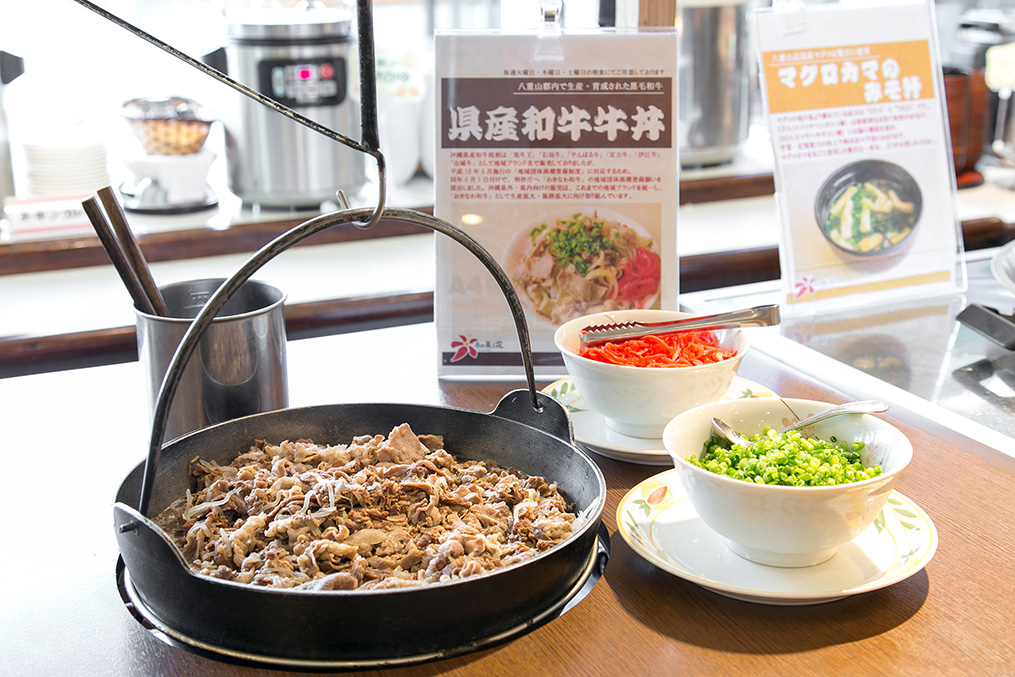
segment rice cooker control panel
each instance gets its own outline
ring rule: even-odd
[[[347,86],[345,58],[340,57],[332,57],[317,61],[297,60],[268,60],[259,62],[258,75],[258,90],[283,105],[291,108],[315,106],[337,106],[345,99]]]

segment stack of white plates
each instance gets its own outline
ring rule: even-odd
[[[31,195],[40,197],[59,196],[69,196],[89,194],[109,184],[106,151],[104,143],[93,141],[54,141],[24,144],[25,170]]]

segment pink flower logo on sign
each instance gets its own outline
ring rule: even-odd
[[[456,349],[455,353],[450,359],[450,363],[455,363],[467,357],[475,358],[479,356],[476,346],[478,339],[459,334],[458,340],[452,341],[451,347]]]
[[[800,299],[807,295],[814,294],[815,290],[814,288],[815,278],[804,276],[800,281],[794,285],[794,290],[796,293],[795,299]]]

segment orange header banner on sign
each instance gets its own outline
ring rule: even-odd
[[[770,114],[796,111],[932,99],[935,95],[928,40],[762,52]]]

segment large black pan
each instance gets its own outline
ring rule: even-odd
[[[203,429],[162,445],[166,415],[182,371],[207,326],[235,290],[269,260],[297,242],[325,228],[369,217],[370,210],[345,210],[302,223],[258,252],[211,297],[184,337],[170,365],[155,409],[149,456],[121,484],[114,511],[117,541],[133,590],[155,624],[179,639],[246,658],[295,664],[358,666],[420,660],[487,644],[524,627],[560,603],[588,573],[605,499],[605,480],[595,463],[574,445],[570,418],[558,402],[535,390],[527,330],[519,301],[502,269],[479,245],[449,224],[414,211],[384,210],[384,217],[414,223],[448,235],[478,255],[504,291],[519,331],[529,389],[510,392],[492,413],[410,404],[352,404],[301,408],[257,414]],[[322,443],[341,443],[362,434],[383,434],[406,422],[418,433],[443,435],[447,449],[462,458],[493,461],[557,483],[566,499],[584,516],[584,523],[567,541],[525,562],[483,576],[416,588],[363,592],[278,590],[214,579],[191,572],[176,548],[150,519],[190,488],[187,465],[197,455],[226,465],[255,441],[309,438]]]
[[[535,390],[527,330],[519,302],[503,270],[479,245],[446,222],[412,211],[384,210],[384,217],[422,225],[450,236],[475,253],[491,272],[505,293],[519,332],[529,389],[510,392],[490,414],[452,408],[404,404],[350,404],[291,409],[249,416],[200,430],[162,445],[166,415],[182,371],[205,329],[233,292],[272,257],[322,229],[369,216],[369,210],[348,210],[315,218],[296,227],[259,251],[211,297],[184,337],[170,365],[155,409],[149,457],[122,482],[114,509],[117,541],[133,590],[154,624],[180,640],[249,659],[321,666],[360,666],[421,660],[482,646],[519,631],[564,600],[589,572],[605,498],[605,480],[595,463],[574,445],[570,418],[558,402]],[[493,461],[555,482],[585,521],[567,541],[525,562],[483,576],[416,588],[362,592],[278,590],[214,579],[193,573],[163,532],[149,519],[191,488],[187,465],[196,455],[226,465],[258,439],[276,442],[308,437],[322,443],[341,443],[363,434],[384,434],[406,422],[418,433],[443,435],[447,449],[462,458]]]
[[[377,143],[369,0],[360,0],[363,144],[324,129],[269,101],[265,103],[332,138],[376,157],[382,189],[376,210],[346,210],[312,219],[293,228],[257,252],[213,294],[188,330],[170,364],[155,408],[148,457],[122,482],[113,511],[116,536],[131,596],[152,624],[175,640],[233,658],[308,667],[360,667],[410,662],[455,654],[510,638],[559,611],[589,577],[597,554],[596,541],[606,494],[604,478],[595,463],[575,447],[568,413],[555,401],[536,390],[525,316],[510,281],[495,260],[471,238],[444,221],[413,211],[383,209],[384,162]],[[502,288],[517,328],[528,389],[510,392],[492,413],[407,404],[358,404],[311,407],[258,414],[200,430],[163,445],[167,413],[183,371],[207,327],[236,290],[268,261],[298,242],[326,228],[346,224],[369,228],[382,217],[417,224],[453,238],[480,259]],[[188,462],[197,455],[226,465],[258,439],[276,441],[309,437],[321,443],[342,443],[362,434],[385,434],[403,422],[419,433],[443,435],[447,449],[463,458],[493,461],[554,482],[585,519],[569,540],[522,563],[486,575],[415,588],[375,591],[322,591],[270,589],[215,579],[193,573],[164,533],[149,519],[189,489]],[[191,64],[193,60],[85,0],[77,1]],[[265,98],[216,73],[209,73],[258,100]]]
[[[175,440],[163,449],[150,510],[152,515],[188,489],[187,462],[197,454],[226,465],[255,439],[283,440],[304,437],[325,441],[348,440],[354,435],[386,431],[405,421],[416,431],[444,434],[446,448],[470,458],[489,459],[555,480],[563,493],[587,517],[584,525],[566,542],[519,565],[474,578],[416,588],[375,591],[326,591],[274,590],[210,578],[189,572],[178,550],[157,527],[130,506],[138,502],[143,466],[138,466],[121,485],[114,511],[118,544],[134,590],[156,624],[175,637],[232,655],[263,661],[341,667],[406,662],[450,655],[517,634],[566,599],[587,574],[606,492],[597,466],[566,440],[568,423],[545,401],[545,423],[563,422],[559,437],[517,421],[532,410],[524,391],[507,396],[492,414],[422,405],[372,404],[329,405],[271,412],[224,423]]]

